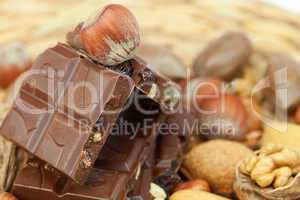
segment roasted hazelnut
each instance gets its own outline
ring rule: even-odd
[[[196,92],[197,98],[197,102],[200,103],[204,99],[208,97],[206,96],[213,95],[219,95],[220,90],[221,92],[222,83],[223,83],[221,79],[217,78],[204,78],[203,83],[200,87],[197,88]]]
[[[247,61],[252,51],[251,43],[245,34],[237,32],[228,32],[216,39],[211,41],[197,57],[194,63],[193,69],[196,75],[201,77],[210,76],[217,76],[225,80],[231,80],[241,69]]]
[[[221,91],[222,83],[221,79],[213,77],[209,77],[205,78],[196,78],[189,81],[186,81],[183,86],[184,87],[185,99],[185,104],[193,107],[197,107],[198,105],[203,99],[215,97],[220,95]]]
[[[116,4],[112,4],[107,6],[100,12],[95,16],[83,23],[82,27],[80,27],[80,40],[85,51],[87,51],[90,55],[93,58],[102,64],[111,66],[119,64],[127,60],[131,59],[134,55],[134,51],[139,44],[140,41],[139,30],[136,18],[134,16],[128,9],[121,5]],[[75,44],[77,41],[75,37]]]
[[[207,182],[207,181],[200,179],[196,179],[198,180],[195,180],[183,183],[178,184],[174,190],[174,192],[176,192],[180,190],[190,189],[206,191],[206,192],[210,192],[210,188],[208,183]]]
[[[11,194],[7,192],[0,192],[0,199],[3,200],[17,200],[17,198]]]
[[[234,95],[224,93],[215,98],[209,98],[201,100],[199,105],[200,119],[202,123],[200,134],[208,138],[221,138],[237,140],[245,140],[245,134],[248,128],[247,123],[247,119],[248,115],[245,107],[240,98]]]
[[[31,64],[31,59],[24,46],[20,43],[11,43],[9,44],[5,44],[1,46],[0,47],[0,87],[5,88],[7,88],[21,73],[30,68]]]

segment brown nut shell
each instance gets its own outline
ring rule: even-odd
[[[243,103],[240,98],[234,95],[228,94],[222,94],[215,98],[202,99],[199,106],[201,111],[201,123],[202,121],[201,130],[201,135],[202,135],[208,138],[220,138],[236,140],[241,141],[245,139],[245,135],[248,128],[247,120],[248,114],[246,109]]]
[[[249,57],[252,51],[251,43],[249,39],[243,33],[237,32],[228,32],[220,37],[210,42],[206,47],[197,57],[194,63],[193,69],[196,75],[201,77],[206,76],[217,76],[225,80],[231,80],[235,76],[248,60]]]
[[[139,29],[137,21],[135,17],[128,9],[121,5],[117,4],[110,4],[104,8],[101,12],[84,23],[81,28],[80,33],[80,39],[85,50],[94,58],[99,62],[104,65],[116,65],[130,59],[134,56],[134,52],[136,48],[140,42]]]
[[[183,166],[183,173],[187,173],[192,179],[202,179],[206,180],[209,184],[213,192],[224,195],[229,196],[232,194],[233,190],[232,186],[235,178],[235,170],[236,166],[240,161],[249,156],[253,155],[253,152],[245,146],[237,142],[230,141],[226,140],[213,140],[203,143],[202,143],[194,148],[185,156]]]

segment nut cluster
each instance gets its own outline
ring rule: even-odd
[[[242,162],[239,168],[242,173],[249,176],[256,184],[263,188],[267,187],[272,186],[276,188],[282,187],[287,185],[293,181],[295,176],[300,172],[300,152],[288,148],[284,148],[282,145],[274,144],[269,144],[264,147],[259,151],[257,155],[250,156]]]

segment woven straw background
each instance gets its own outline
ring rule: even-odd
[[[121,3],[129,7],[137,17],[142,31],[142,41],[154,44],[159,44],[168,45],[189,66],[193,59],[207,41],[219,35],[226,30],[238,30],[246,32],[253,41],[255,50],[264,53],[268,52],[281,51],[289,53],[300,59],[300,17],[278,8],[258,1],[214,0],[130,0],[116,1],[94,0],[0,0],[0,44],[13,41],[23,41],[27,46],[34,57],[48,47],[53,46],[58,41],[64,41],[64,36],[67,31],[71,29],[79,22],[86,19],[91,14],[108,3]]]

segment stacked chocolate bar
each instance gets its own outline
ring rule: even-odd
[[[153,199],[156,195],[148,193],[152,182],[168,190],[181,179],[176,175],[179,166],[182,148],[180,138],[174,135],[159,135],[160,124],[164,122],[163,110],[172,111],[179,102],[180,94],[175,84],[149,69],[145,63],[137,57],[131,56],[112,65],[102,65],[101,59],[84,47],[84,43],[79,47],[70,41],[71,45],[59,43],[54,47],[48,49],[38,57],[26,77],[10,111],[3,122],[0,131],[2,135],[33,155],[26,168],[19,173],[12,188],[12,193],[22,200],[46,199],[51,200],[78,200],[99,199],[103,200],[142,199]],[[125,8],[119,5],[112,5],[105,8],[99,16],[105,15],[109,11],[111,16],[123,9],[128,12]],[[72,36],[72,41],[81,36],[81,32],[77,28]],[[106,40],[108,44],[114,41]],[[124,46],[123,50],[130,55],[127,51]]]

